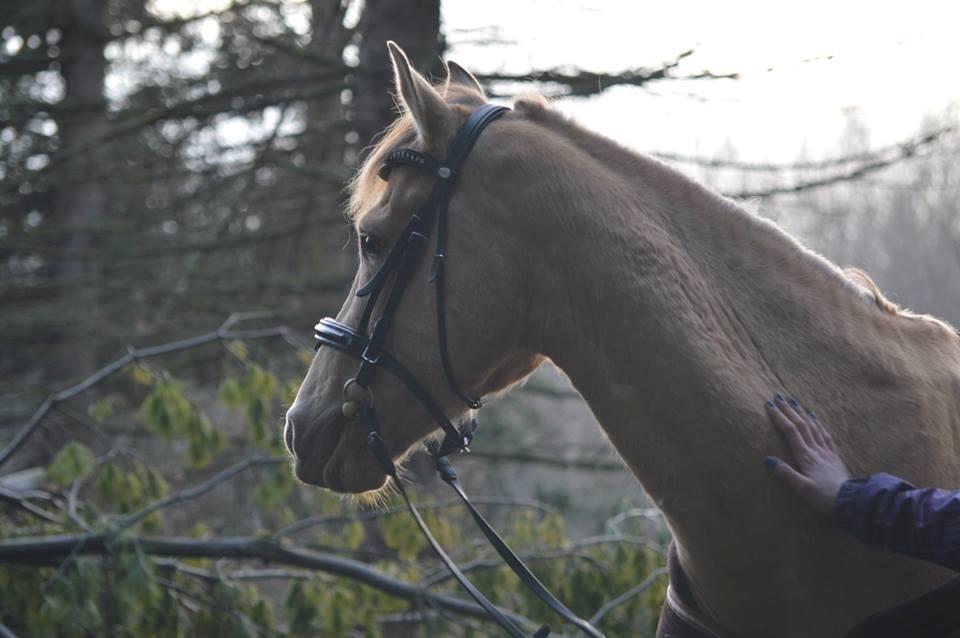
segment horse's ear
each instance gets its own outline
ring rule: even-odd
[[[413,69],[406,55],[395,42],[388,40],[387,44],[393,65],[398,95],[403,108],[411,115],[425,145],[440,140],[446,123],[452,111],[443,98],[422,75]]]
[[[447,78],[447,88],[451,85],[460,85],[477,92],[486,100],[485,92],[476,77],[456,62],[448,60],[446,63],[448,73]]]

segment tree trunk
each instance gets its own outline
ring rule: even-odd
[[[367,0],[360,23],[359,63],[361,72],[357,77],[354,98],[354,120],[361,147],[368,145],[374,136],[395,119],[396,113],[392,96],[393,87],[392,72],[385,44],[389,40],[395,41],[404,49],[414,66],[422,72],[438,75],[442,69],[440,57],[445,47],[440,32],[440,0]]]
[[[53,378],[66,379],[88,375],[96,368],[97,350],[91,339],[98,323],[98,294],[99,262],[94,257],[97,246],[97,230],[105,213],[106,198],[102,185],[96,180],[61,180],[54,195],[54,213],[58,226],[66,231],[56,269],[61,291],[59,302],[67,327],[63,330],[56,370],[50,372]],[[62,152],[69,158],[60,169],[62,177],[68,175],[71,171],[94,165],[102,160],[102,141],[108,130],[104,84],[106,65],[103,49],[109,35],[104,25],[104,0],[70,0],[63,5],[62,72],[65,87],[64,110],[68,113],[58,120]]]

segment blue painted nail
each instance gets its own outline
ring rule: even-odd
[[[777,466],[777,460],[772,457],[768,457],[765,459],[765,463],[767,468],[772,470],[773,469]]]
[[[776,399],[780,401],[785,401],[784,397],[781,393],[777,393],[776,395]]]
[[[772,408],[773,406],[774,408],[774,404],[772,400],[767,400],[766,403],[767,406]]]
[[[796,408],[798,407],[798,403],[797,402],[794,398],[790,398],[789,400],[789,404],[793,407]]]

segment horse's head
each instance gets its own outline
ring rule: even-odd
[[[519,216],[507,199],[509,184],[517,182],[515,163],[522,154],[515,127],[522,125],[519,115],[509,114],[483,132],[463,167],[449,207],[444,280],[448,351],[454,375],[465,394],[479,398],[522,379],[541,362],[536,345],[537,322],[529,306],[529,234],[517,230]],[[384,133],[351,185],[351,214],[358,240],[359,266],[350,292],[336,320],[357,329],[366,301],[355,294],[378,270],[410,218],[424,204],[436,179],[412,167],[396,166],[386,175],[380,174],[387,154],[398,147],[414,148],[442,160],[448,146],[470,113],[486,100],[474,76],[450,62],[446,84],[435,88],[413,69],[402,51],[390,43],[402,116]],[[357,373],[359,360],[329,347],[320,347],[286,417],[285,442],[296,459],[296,475],[305,482],[343,492],[357,493],[382,488],[387,478],[366,444],[367,431],[349,410],[342,410],[346,383]],[[414,375],[451,422],[464,417],[467,408],[448,383],[440,359],[435,292],[428,280],[436,231],[435,226],[395,312],[384,349]],[[436,430],[438,424],[395,377],[380,369],[368,390],[352,385],[350,401],[373,403],[387,449],[394,461],[403,457],[416,443]],[[372,313],[371,327],[380,315],[392,284],[388,282]]]

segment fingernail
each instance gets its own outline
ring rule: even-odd
[[[808,415],[814,420],[818,419],[817,418],[814,412],[812,411],[808,411]]]
[[[798,403],[797,402],[794,398],[790,398],[789,401],[790,406],[796,408],[798,407]]]
[[[767,407],[773,408],[774,406],[775,408],[773,401],[771,400],[767,400],[766,403]]]
[[[767,468],[772,470],[773,469],[777,466],[777,460],[772,457],[768,457],[765,459],[765,463]]]
[[[780,401],[785,401],[784,397],[781,393],[777,393],[776,395],[776,399]]]

